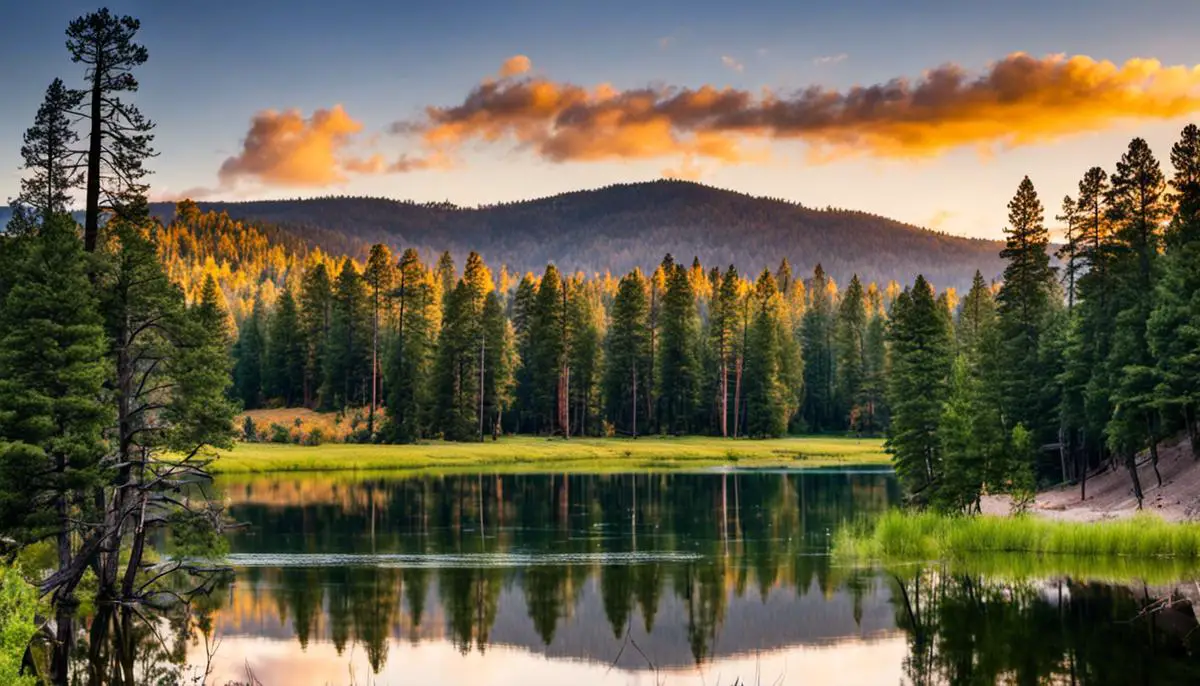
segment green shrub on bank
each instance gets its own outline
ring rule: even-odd
[[[37,680],[32,676],[19,674],[26,649],[37,630],[35,618],[39,605],[37,590],[23,579],[17,568],[0,566],[0,683],[11,686],[35,686]]]
[[[880,561],[887,562],[958,559],[987,554],[1015,554],[1162,557],[1200,560],[1200,523],[1169,523],[1145,513],[1129,519],[1089,523],[1054,521],[1032,517],[959,516],[897,510],[886,514],[872,525],[862,524],[839,531],[834,546],[835,554],[845,561]]]

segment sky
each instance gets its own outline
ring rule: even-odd
[[[157,125],[151,199],[265,199],[350,194],[477,205],[672,176],[762,196],[861,210],[958,235],[1001,238],[1009,201],[1022,177],[1029,174],[1047,208],[1049,223],[1089,166],[1113,167],[1133,136],[1145,137],[1164,165],[1181,127],[1200,118],[1200,4],[1191,0],[1053,0],[996,2],[856,0],[837,2],[670,2],[611,0],[604,2],[413,2],[216,0],[204,3],[113,0],[112,12],[137,16],[150,59],[136,74],[142,87],[132,99]],[[82,86],[84,70],[70,62],[63,35],[68,22],[97,6],[68,0],[39,0],[8,7],[0,34],[0,201],[19,192],[21,138],[53,77]]]

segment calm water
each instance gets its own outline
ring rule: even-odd
[[[264,685],[383,684],[710,684],[1085,683],[1200,683],[1193,656],[1195,617],[1174,610],[1138,621],[1139,611],[1166,590],[1087,584],[1066,579],[1013,583],[926,567],[884,573],[833,567],[828,556],[832,533],[844,523],[894,507],[900,495],[892,474],[868,471],[736,472],[729,473],[628,475],[303,476],[238,479],[218,483],[234,518],[246,525],[229,540],[235,580],[213,597],[210,685],[247,680],[247,666]],[[204,663],[206,644],[196,641],[186,649],[189,662]]]

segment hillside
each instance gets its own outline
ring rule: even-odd
[[[920,272],[939,286],[967,287],[977,267],[989,279],[1000,275],[999,243],[945,235],[862,212],[835,209],[817,210],[777,199],[760,198],[690,182],[665,180],[580,191],[539,199],[475,208],[462,208],[447,204],[420,204],[373,198],[332,197],[320,199],[198,203],[201,209],[225,212],[235,219],[270,223],[329,253],[363,256],[368,244],[382,241],[394,247],[419,247],[428,257],[449,249],[460,262],[468,251],[477,250],[493,266],[505,264],[512,270],[540,272],[548,261],[570,271],[623,273],[635,266],[651,268],[668,252],[687,262],[695,255],[705,266],[734,264],[745,274],[776,267],[784,256],[803,274],[819,262],[841,283],[855,272],[868,281],[908,283]],[[174,204],[156,203],[151,210],[167,222],[174,213]]]

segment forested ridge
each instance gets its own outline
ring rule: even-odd
[[[839,281],[847,281],[854,274],[871,281],[909,281],[920,273],[940,286],[967,287],[976,268],[990,280],[1000,275],[999,243],[938,233],[863,212],[831,208],[815,209],[779,199],[761,198],[684,181],[662,180],[572,192],[540,199],[471,208],[444,203],[421,204],[376,198],[337,197],[246,202],[198,202],[200,210],[223,212],[236,219],[274,225],[333,254],[346,254],[362,259],[371,243],[383,243],[395,250],[414,246],[427,261],[447,250],[461,263],[474,250],[495,267],[505,266],[513,272],[540,271],[550,261],[564,271],[626,273],[636,266],[649,273],[664,253],[699,257],[703,263],[735,264],[749,273],[776,267],[784,256],[796,265],[821,263]],[[174,215],[171,203],[153,203],[151,211],[165,223]]]

